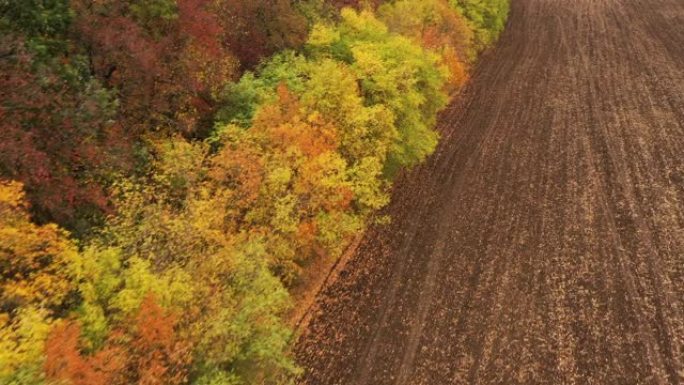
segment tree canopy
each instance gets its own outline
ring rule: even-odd
[[[13,385],[182,384],[208,385],[293,384],[301,371],[289,352],[294,337],[286,316],[294,305],[289,291],[301,283],[303,271],[313,260],[338,258],[354,237],[370,225],[385,222],[380,210],[388,204],[392,181],[400,171],[420,164],[434,151],[440,135],[435,130],[438,114],[465,83],[478,53],[492,43],[503,27],[508,3],[502,0],[276,1],[212,0],[0,0],[0,383]]]

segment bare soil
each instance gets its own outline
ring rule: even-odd
[[[403,175],[395,188],[389,211],[393,224],[370,230],[336,282],[322,290],[312,319],[296,347],[297,358],[306,371],[300,383],[313,385],[514,384],[684,384],[684,0],[513,0],[508,28],[495,48],[482,59],[466,92],[441,117],[442,142],[437,152],[425,165]]]

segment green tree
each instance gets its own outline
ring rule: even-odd
[[[479,52],[494,43],[505,27],[510,5],[510,0],[449,0],[452,5],[463,15],[467,18],[475,35],[475,46]]]

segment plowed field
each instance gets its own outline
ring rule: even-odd
[[[321,292],[311,322],[296,347],[297,358],[307,372],[301,382],[308,385],[575,384],[684,384],[684,0],[513,0],[508,26],[496,47],[481,60],[467,89],[441,116],[442,144],[426,164],[402,175],[394,189],[390,225],[369,230],[354,256],[336,281]]]

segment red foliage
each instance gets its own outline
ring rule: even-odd
[[[236,56],[244,68],[253,68],[263,59],[279,50],[296,47],[304,43],[307,35],[307,21],[292,5],[292,0],[220,0],[223,18],[223,26],[227,36],[227,43],[229,48]]]
[[[148,296],[142,304],[137,315],[129,319],[124,327],[111,333],[103,348],[91,355],[86,354],[79,348],[80,326],[73,322],[64,322],[57,325],[50,334],[45,347],[46,358],[44,367],[47,378],[51,380],[63,381],[71,385],[177,385],[185,382],[191,359],[190,345],[177,337],[175,330],[177,320],[173,315],[166,312],[157,304],[152,296]]]
[[[172,314],[168,314],[157,304],[152,296],[147,296],[134,320],[134,328],[131,341],[128,345],[129,361],[126,384],[155,385],[174,385],[183,383],[187,377],[187,373],[191,359],[190,352],[190,345],[177,337],[174,330],[178,319]]]
[[[127,129],[139,134],[152,129],[161,129],[188,134],[193,134],[205,127],[198,127],[209,119],[215,103],[213,96],[219,87],[234,77],[236,65],[231,53],[224,47],[223,37],[224,33],[212,2],[205,0],[178,0],[178,17],[168,20],[160,18],[151,22],[144,22],[135,19],[127,3],[113,0],[105,0],[95,4],[86,0],[79,0],[72,3],[77,15],[75,24],[78,38],[88,47],[95,75],[106,84],[118,90],[121,104],[120,117]]]
[[[53,329],[46,343],[45,352],[46,357],[44,370],[48,379],[60,381],[72,385],[107,385],[121,383],[121,373],[124,369],[125,359],[124,353],[120,348],[110,346],[106,347],[93,356],[86,356],[82,354],[79,346],[80,328],[78,324],[73,322],[62,322]]]
[[[21,181],[25,186],[38,220],[68,223],[73,219],[79,209],[89,207],[99,210],[107,210],[107,200],[100,182],[103,175],[116,168],[125,167],[128,138],[120,132],[119,127],[107,121],[108,117],[101,109],[94,97],[75,87],[46,67],[37,72],[32,69],[32,58],[24,49],[20,38],[9,42],[16,54],[0,61],[0,176]]]
[[[196,44],[204,49],[212,56],[217,57],[222,54],[221,49],[221,38],[223,31],[216,14],[208,11],[209,0],[178,0],[179,26],[180,33],[189,36]]]

